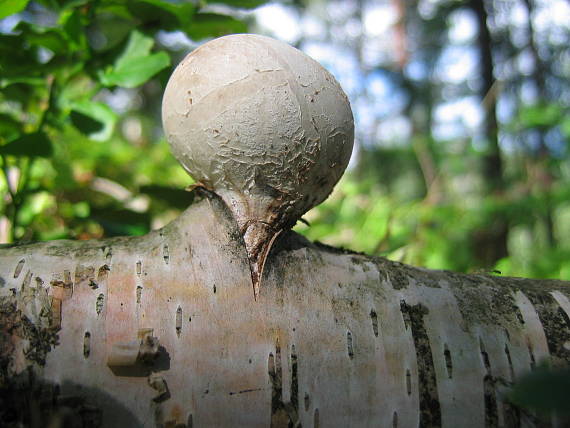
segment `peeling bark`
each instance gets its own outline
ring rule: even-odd
[[[252,297],[250,269],[244,243],[225,205],[212,195],[193,204],[181,217],[166,227],[145,236],[81,242],[57,241],[0,248],[0,425],[40,427],[54,421],[82,427],[187,427],[220,426],[325,427],[534,426],[504,400],[504,389],[543,360],[563,367],[570,363],[570,283],[552,280],[533,280],[433,271],[311,243],[293,232],[283,234],[272,249],[266,265],[264,283],[257,301]]]

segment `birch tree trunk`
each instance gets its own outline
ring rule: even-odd
[[[209,195],[191,205],[175,222],[146,236],[82,242],[60,241],[4,247],[0,252],[1,389],[0,426],[155,427],[270,427],[433,427],[534,426],[534,421],[503,400],[503,393],[513,381],[542,361],[565,367],[570,363],[570,283],[551,280],[529,280],[428,270],[308,242],[292,231],[282,236],[269,254],[259,299],[254,299],[245,245],[229,212],[217,197]]]

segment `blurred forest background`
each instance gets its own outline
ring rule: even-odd
[[[162,0],[0,0],[0,242],[100,237],[143,234],[172,220],[191,202],[191,194],[182,189],[193,183],[170,154],[159,122],[162,93],[173,67],[192,49],[211,38],[231,33],[252,32],[277,37],[303,50],[327,67],[348,93],[356,119],[356,148],[349,170],[328,200],[305,216],[310,225],[299,224],[295,229],[312,239],[422,266],[460,271],[499,271],[504,275],[570,279],[570,3],[565,0],[330,0],[300,0],[271,3],[261,0],[172,1]]]

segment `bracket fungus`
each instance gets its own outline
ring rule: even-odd
[[[217,194],[227,205],[236,221],[245,243],[250,265],[255,298],[257,299],[265,260],[273,243],[282,231],[291,228],[304,213],[326,199],[346,168],[352,152],[354,133],[353,117],[348,98],[332,75],[318,63],[298,50],[286,44],[264,36],[243,34],[222,37],[208,42],[186,56],[172,74],[165,90],[162,106],[162,116],[165,132],[174,154],[188,173],[203,187]]]

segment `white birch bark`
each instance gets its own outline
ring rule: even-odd
[[[22,426],[145,427],[284,427],[434,427],[535,426],[532,419],[505,402],[502,394],[511,383],[543,360],[564,367],[570,362],[570,283],[551,280],[528,280],[427,270],[314,244],[291,232],[279,238],[268,259],[259,298],[255,302],[246,250],[233,220],[220,199],[210,196],[192,205],[181,217],[163,229],[141,237],[78,242],[58,241],[8,247],[0,249],[0,359],[2,400],[0,419],[5,426]]]

